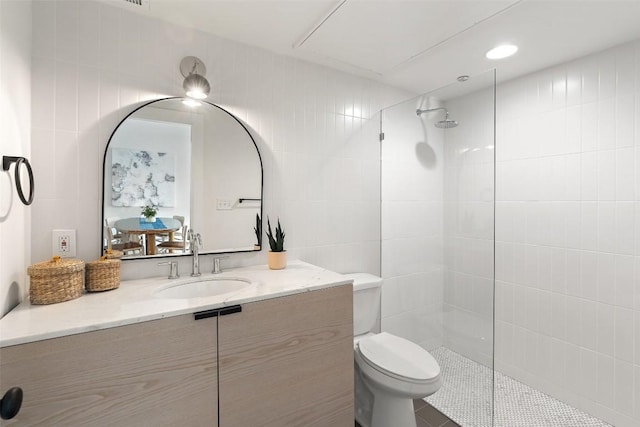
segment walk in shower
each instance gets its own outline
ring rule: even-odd
[[[527,216],[513,215],[531,195],[517,193],[516,182],[525,181],[529,187],[522,186],[523,192],[539,183],[530,179],[531,169],[517,170],[505,155],[513,153],[513,147],[501,147],[500,143],[513,144],[502,116],[497,117],[496,91],[495,73],[491,71],[384,109],[381,116],[381,171],[382,275],[385,280],[382,299],[381,329],[417,343],[428,350],[441,366],[444,383],[442,389],[425,400],[462,427],[569,427],[604,426],[608,424],[563,402],[563,391],[543,386],[556,361],[551,340],[545,333],[561,315],[565,325],[569,314],[552,314],[552,277],[542,277],[542,257],[551,263],[561,261],[554,250],[552,233],[563,233],[570,226],[565,205],[534,203],[526,206],[535,214]],[[505,237],[505,229],[514,235],[538,232],[531,239],[552,239],[539,242],[539,246],[517,245]],[[545,173],[562,173],[555,169],[549,172],[541,162],[542,172],[536,173],[541,185],[548,185],[550,179]],[[554,212],[562,216],[561,224],[551,224]],[[535,379],[536,373],[546,369],[550,371]],[[563,355],[562,366],[568,368],[569,361]],[[567,179],[553,175],[565,185]],[[514,363],[514,357],[526,367]],[[528,134],[518,136],[530,140]],[[515,222],[525,217],[529,221]]]

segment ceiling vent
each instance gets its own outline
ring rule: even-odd
[[[150,8],[150,0],[121,0],[118,2],[128,8],[135,8],[135,10],[149,10]]]

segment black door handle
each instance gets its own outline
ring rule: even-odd
[[[11,419],[17,415],[21,407],[22,402],[23,398],[23,392],[21,388],[17,387],[13,387],[6,392],[0,401],[0,417],[3,419]]]
[[[195,320],[199,320],[207,318],[222,316],[237,313],[242,312],[242,305],[234,305],[232,306],[224,307],[215,309],[198,312],[194,313]]]

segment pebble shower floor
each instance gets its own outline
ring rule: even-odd
[[[567,405],[558,400],[498,372],[495,373],[495,424],[491,424],[492,370],[443,347],[429,351],[441,366],[443,378],[443,385],[439,391],[425,400],[454,421],[464,427],[612,427],[611,425]]]

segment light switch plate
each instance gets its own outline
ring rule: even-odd
[[[233,200],[225,199],[217,199],[217,210],[232,210],[233,208],[234,202]]]

